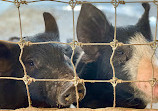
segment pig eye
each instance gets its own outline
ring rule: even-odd
[[[119,55],[123,55],[124,53],[124,51],[122,50],[117,50],[116,54],[117,53]]]
[[[28,63],[30,66],[34,66],[34,62],[31,60],[29,60]]]

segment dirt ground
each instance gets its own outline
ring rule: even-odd
[[[95,109],[81,108],[70,108],[62,109],[48,108],[35,108],[31,107],[29,108],[23,108],[15,110],[0,110],[3,111],[158,111],[158,110],[150,109],[136,109],[122,108],[107,108]]]

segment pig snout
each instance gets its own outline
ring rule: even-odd
[[[65,85],[63,86],[62,87],[63,90],[62,91],[58,96],[58,103],[61,105],[66,106],[71,104],[75,102],[76,102],[76,92],[75,87],[73,83],[74,82],[69,82],[65,88]],[[83,99],[86,93],[86,90],[84,85],[80,83],[77,85],[78,94],[79,98],[78,101],[79,99],[79,101]]]
[[[129,72],[132,78],[130,79],[134,80],[143,81],[145,82],[135,82],[137,83],[133,84],[133,87],[141,91],[141,95],[140,95],[145,101],[150,102],[152,93],[153,93],[153,98],[154,102],[157,102],[158,100],[158,85],[157,81],[158,77],[158,67],[157,60],[158,62],[157,56],[156,56],[154,51],[151,46],[145,45],[147,46],[133,46],[133,55],[131,59],[130,59],[126,65],[128,66]],[[142,35],[138,34],[133,38],[131,38],[130,43],[141,43],[143,44],[148,43],[147,41]],[[152,88],[153,85],[153,90]]]
[[[153,78],[155,79],[155,83],[144,82],[140,82],[136,83],[136,86],[147,95],[149,96],[147,97],[150,97],[152,92],[153,92],[154,99],[154,101],[158,101],[158,84],[156,79],[158,78],[158,67],[155,60],[154,62],[153,60],[153,63],[151,63],[151,58],[142,57],[142,58],[139,63],[138,67],[137,80],[144,81],[148,81],[153,79]],[[153,86],[153,91],[151,89],[152,87],[150,86]]]

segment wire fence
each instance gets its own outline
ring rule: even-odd
[[[20,40],[17,42],[8,41],[0,40],[0,42],[4,42],[8,43],[17,44],[20,48],[21,52],[20,53],[19,60],[23,68],[24,76],[23,78],[11,77],[0,77],[0,79],[7,79],[23,81],[25,83],[27,91],[27,94],[29,106],[30,108],[32,105],[29,89],[29,84],[30,86],[31,82],[42,81],[48,81],[52,82],[59,81],[57,82],[64,81],[71,81],[73,82],[75,87],[76,95],[77,108],[79,108],[79,96],[77,88],[78,83],[84,83],[89,82],[93,83],[98,82],[107,83],[111,83],[113,87],[113,97],[114,95],[113,106],[115,109],[116,105],[116,88],[117,84],[122,83],[142,82],[146,82],[150,83],[152,89],[151,96],[151,107],[152,109],[153,97],[153,90],[154,86],[158,81],[154,74],[153,60],[153,55],[152,58],[151,57],[152,71],[152,79],[147,81],[134,80],[124,80],[116,78],[114,65],[112,59],[113,61],[114,54],[118,46],[133,45],[149,45],[153,47],[154,53],[152,54],[154,55],[157,48],[157,41],[158,43],[157,36],[157,30],[158,10],[158,1],[156,0],[150,0],[152,1],[146,0],[140,1],[136,1],[130,0],[132,1],[120,0],[114,0],[102,2],[97,1],[95,2],[91,2],[75,0],[71,0],[67,2],[63,0],[64,1],[54,0],[35,0],[33,1],[17,0],[12,1],[8,0],[2,0],[0,1],[9,2],[15,4],[17,8],[19,16],[19,20],[20,36]],[[72,10],[73,26],[73,41],[69,43],[59,42],[54,41],[42,42],[35,42],[27,41],[23,40],[22,25],[20,8],[22,3],[27,5],[36,2],[40,2],[44,1],[47,1],[58,2],[70,5]],[[37,44],[51,44],[49,43],[60,44],[65,44],[71,46],[73,53],[72,51],[71,59],[71,63],[73,68],[74,74],[74,79],[70,80],[71,79],[37,79],[30,77],[27,73],[25,65],[22,60],[22,56],[24,49],[25,46],[29,46]],[[117,8],[120,4],[135,3],[146,3],[146,2],[150,3],[154,3],[157,7],[157,16],[155,33],[154,40],[151,42],[143,44],[125,44],[117,40],[116,35],[117,12]],[[75,31],[75,30],[74,9],[76,5],[86,4],[87,3],[108,3],[113,5],[115,10],[115,25],[114,36],[113,41],[112,41],[109,43],[86,43],[78,42],[76,38]],[[113,51],[110,59],[110,63],[113,71],[113,78],[109,80],[86,80],[78,78],[76,71],[76,68],[73,62],[73,57],[77,46],[81,47],[84,46],[89,46],[87,45],[99,46],[97,45],[103,46],[108,45],[106,46],[111,46]]]

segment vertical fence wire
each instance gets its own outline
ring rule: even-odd
[[[117,40],[116,36],[116,32],[117,18],[117,7],[118,5],[117,0],[112,0],[113,3],[114,1],[113,5],[115,9],[115,21],[114,32],[113,45],[111,46],[112,48],[112,52],[113,50],[111,57],[110,58],[110,62],[113,72],[113,76],[112,81],[113,79],[112,83],[113,89],[113,99],[114,97],[113,102],[113,107],[116,107],[116,91],[117,81],[115,73],[115,67],[114,69],[113,59],[115,52],[115,51],[117,48],[117,42],[116,38]]]
[[[157,6],[156,2],[154,2],[157,8],[156,12],[157,10],[156,21],[155,33],[153,45],[153,50],[154,50],[153,54],[151,58],[152,70],[152,78],[150,83],[151,87],[151,101],[150,106],[151,110],[153,106],[154,92],[154,87],[157,81],[157,79],[155,77],[155,72],[154,68],[155,70],[154,65],[154,60],[153,62],[154,58],[155,53],[156,55],[157,44],[156,42],[157,38],[157,29],[158,15],[158,4]]]
[[[156,5],[157,7],[157,11],[156,9],[157,13],[156,17],[156,21],[155,34],[155,42],[157,39],[157,29],[158,17],[158,4]]]
[[[20,8],[20,4],[18,0],[15,0],[15,2],[18,2],[16,4],[18,11],[19,22],[20,28],[20,39],[19,44],[18,44],[21,50],[19,58],[19,60],[23,68],[24,74],[24,80],[23,80],[25,84],[26,88],[26,92],[27,94],[29,107],[31,107],[31,102],[32,104],[29,90],[28,82],[27,78],[28,80],[27,75],[26,68],[22,60],[22,57],[25,44],[23,43],[22,32],[22,28],[21,17]]]
[[[70,0],[70,2],[69,3],[72,9],[72,13],[73,25],[73,39],[72,43],[73,43],[71,47],[73,52],[72,51],[71,59],[71,63],[73,67],[74,75],[74,83],[76,95],[76,98],[77,108],[79,108],[79,95],[77,86],[78,84],[78,79],[75,66],[73,62],[73,59],[75,51],[76,46],[76,42],[75,39],[76,41],[75,34],[75,22],[74,9],[76,5],[77,1],[78,0],[76,0],[74,4],[74,0]]]
[[[152,72],[152,77],[150,82],[149,82],[151,86],[151,101],[150,108],[152,109],[153,105],[153,101],[154,95],[153,94],[154,88],[153,90],[156,80],[155,82],[154,73],[154,65],[153,61],[156,49],[155,47],[154,50],[154,51],[151,58]]]

